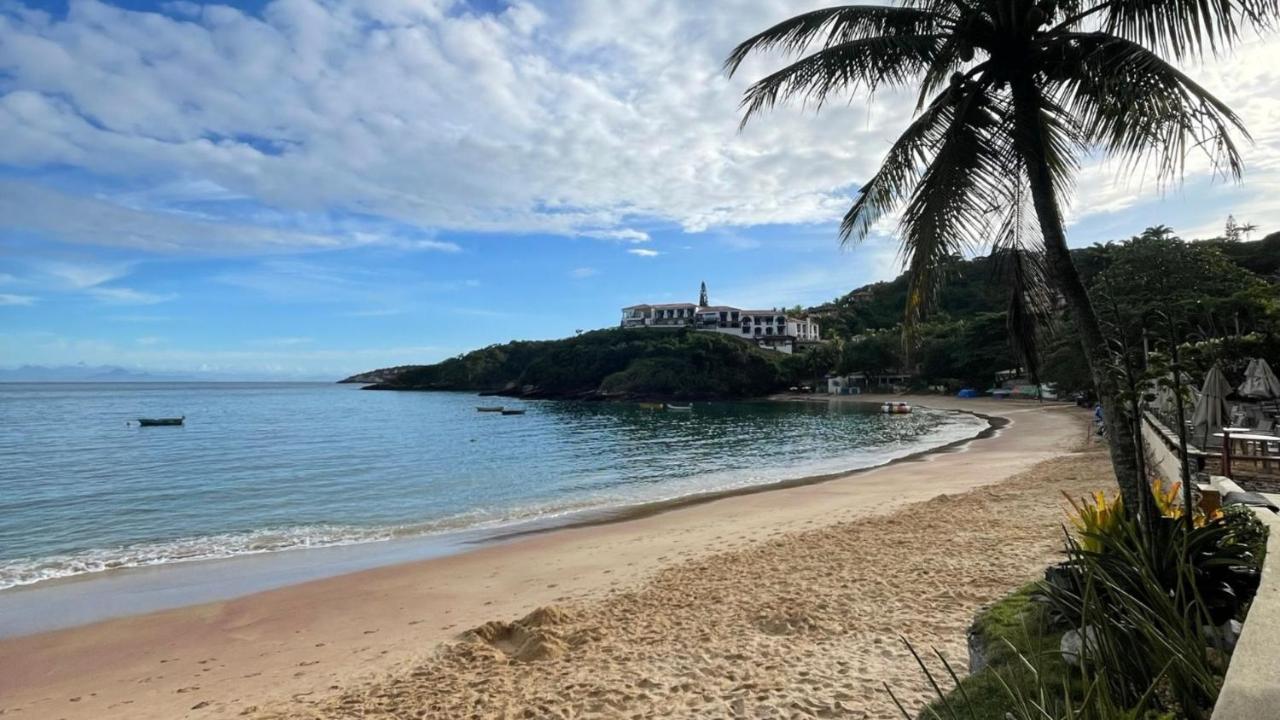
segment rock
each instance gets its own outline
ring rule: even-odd
[[[1079,664],[1082,657],[1087,660],[1089,655],[1088,645],[1098,643],[1097,631],[1091,626],[1085,626],[1082,632],[1074,629],[1066,631],[1063,636],[1060,643],[1060,651],[1063,661],[1069,665],[1075,666]]]
[[[969,627],[967,634],[968,656],[968,673],[972,675],[982,671],[989,664],[986,655],[986,639],[976,623]]]
[[[1204,626],[1203,630],[1211,645],[1216,648],[1228,654],[1233,653],[1243,627],[1240,621],[1231,619],[1218,626]]]

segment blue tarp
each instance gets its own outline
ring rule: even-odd
[[[974,398],[978,397],[978,392],[974,389],[966,388],[959,391],[957,397],[962,398]]]

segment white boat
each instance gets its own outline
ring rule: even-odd
[[[667,411],[688,412],[692,411],[693,407],[692,404],[682,405],[669,404],[665,404],[665,408]]]
[[[912,407],[908,404],[904,402],[884,402],[881,406],[881,412],[887,414],[910,414],[912,411]]]

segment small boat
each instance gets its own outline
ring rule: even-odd
[[[912,407],[908,404],[904,402],[886,402],[881,405],[881,412],[888,414],[910,414],[912,411]]]
[[[479,412],[495,413],[496,412],[503,412],[504,408],[503,406],[477,406],[476,409]]]
[[[506,415],[523,415],[526,411],[523,409],[507,409],[503,408],[505,409],[501,409],[501,414],[505,416]]]
[[[184,424],[185,416],[176,418],[137,418],[138,425],[143,427],[152,426],[180,426]]]
[[[668,411],[685,412],[689,412],[693,410],[692,404],[678,405],[667,403],[664,408]]]

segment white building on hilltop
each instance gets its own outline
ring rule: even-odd
[[[691,327],[698,330],[723,333],[754,342],[761,347],[790,354],[804,345],[821,342],[820,327],[815,320],[776,309],[764,310],[746,310],[729,306],[708,305],[705,282],[703,283],[698,304],[685,303],[665,304],[641,304],[622,308],[622,328],[664,328]]]

